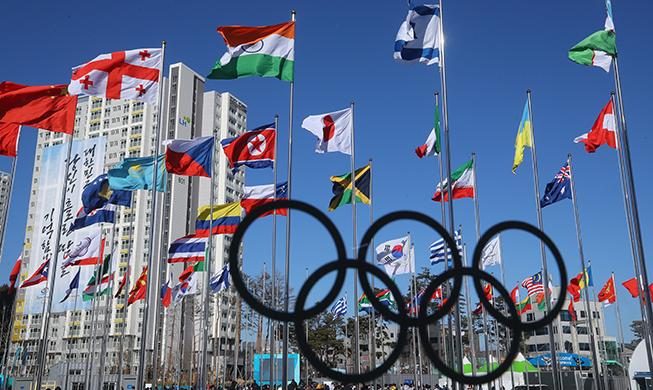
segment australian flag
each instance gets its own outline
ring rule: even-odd
[[[570,170],[567,162],[561,169],[551,182],[547,184],[544,195],[540,201],[540,205],[542,208],[546,206],[562,200],[566,198],[572,199],[571,190]]]

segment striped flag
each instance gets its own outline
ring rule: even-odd
[[[544,292],[542,272],[540,271],[534,275],[523,280],[521,285],[528,290],[528,296],[536,295]]]
[[[205,258],[207,238],[203,237],[198,237],[194,235],[188,235],[171,242],[168,254],[168,263],[191,262],[204,261]]]
[[[431,253],[430,257],[431,265],[434,265],[445,261],[444,248],[445,243],[443,238],[433,243],[429,248]],[[462,240],[460,230],[454,232],[454,240],[459,251],[460,256],[462,257]],[[447,258],[450,263],[452,260],[451,248],[447,246]]]
[[[431,65],[439,62],[439,26],[440,22],[438,5],[423,5],[412,8],[409,12],[406,19],[402,24],[396,36],[395,44],[394,59],[398,62],[410,65],[420,62],[427,65]]]
[[[331,313],[333,316],[333,320],[337,319],[340,315],[345,315],[347,311],[347,302],[346,295],[345,295],[336,302],[331,309]]]
[[[223,269],[211,277],[209,282],[211,289],[212,294],[226,289],[230,287],[231,283],[230,280],[229,263],[222,268]]]

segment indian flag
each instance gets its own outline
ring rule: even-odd
[[[294,82],[294,51],[295,21],[270,26],[255,27],[237,26],[224,26],[216,29],[224,38],[228,50],[216,64],[207,78],[212,79],[233,79],[251,76],[276,77],[283,81]]]
[[[474,179],[473,160],[470,160],[464,164],[453,172],[452,171],[451,178],[453,183],[452,188],[453,199],[468,197],[474,198]],[[432,200],[440,202],[442,198],[442,183],[439,183],[436,189],[436,192]],[[444,201],[448,201],[448,180],[444,180]]]

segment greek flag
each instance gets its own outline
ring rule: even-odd
[[[345,295],[334,304],[331,310],[332,316],[333,314],[333,320],[337,319],[340,315],[342,315],[346,314],[347,310],[347,304],[346,295]]]
[[[439,62],[439,45],[440,35],[439,5],[423,5],[412,8],[409,12],[406,19],[402,24],[396,36],[395,44],[394,59],[398,62],[410,65],[420,62],[427,65],[431,65]]]
[[[223,267],[223,269],[211,277],[209,282],[211,289],[211,294],[224,290],[230,287],[229,263]]]
[[[433,243],[430,247],[430,256],[431,266],[439,263],[444,262],[445,258],[444,251],[444,244],[445,246],[444,238],[443,238]],[[454,240],[462,258],[462,242],[461,237],[460,230],[454,232]],[[452,259],[451,248],[447,246],[447,257],[450,263]]]

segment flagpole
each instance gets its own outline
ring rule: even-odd
[[[271,271],[270,275],[271,285],[271,300],[270,300],[272,309],[276,310],[276,237],[276,231],[277,211],[273,209],[272,247]],[[269,326],[268,335],[270,339],[270,390],[273,390],[275,379],[276,360],[274,355],[275,347],[275,336],[274,338],[275,330],[274,321],[269,318]],[[276,201],[276,194],[277,172],[276,166],[277,162],[277,141],[276,141],[278,133],[276,133],[275,136],[274,166],[273,175],[274,185],[273,183],[274,191],[273,200]],[[286,236],[287,242],[286,248],[288,246],[289,236],[289,227],[288,223],[289,219],[289,214],[287,217]],[[277,131],[278,121],[278,115],[275,115],[275,131]],[[288,196],[290,199],[290,181],[288,181]],[[264,279],[263,283],[265,283],[265,263],[264,266]],[[290,175],[290,164],[289,162],[288,175]],[[289,150],[291,149],[290,146],[291,141],[289,139]],[[226,353],[224,364],[226,368]],[[293,88],[291,82],[291,96]],[[291,210],[287,210],[288,215]]]
[[[637,278],[639,291],[644,291],[648,285],[648,278],[646,272],[641,235],[641,230],[639,230],[639,216],[637,210],[632,173],[632,169],[630,161],[629,144],[627,134],[625,116],[622,105],[620,80],[618,70],[617,58],[615,56],[613,59],[617,96],[619,100],[619,114],[621,126],[617,126],[618,156],[624,200],[625,205],[633,260],[635,272],[639,277]],[[640,294],[640,306],[642,317],[642,323],[648,336],[644,338],[647,351],[647,357],[649,365],[649,370],[653,372],[653,327],[649,325],[647,320],[653,318],[653,313],[651,309],[651,301],[647,302],[644,294]],[[616,112],[615,97],[615,92],[611,92],[611,97],[614,109]]]
[[[39,343],[39,352],[37,355],[37,375],[36,388],[40,390],[41,386],[44,368],[45,358],[47,351],[46,341],[49,333],[50,317],[52,306],[52,300],[54,292],[54,281],[56,277],[55,272],[50,272],[57,269],[57,262],[59,255],[59,251],[62,222],[65,205],[67,187],[68,181],[67,179],[73,140],[73,135],[69,134],[66,158],[66,164],[64,182],[60,195],[61,195],[60,210],[55,236],[53,251],[53,256],[48,260],[50,261],[46,285],[48,288],[48,300],[47,298],[48,311],[45,310],[46,305],[46,301],[43,302],[43,324],[41,336]]]
[[[123,354],[124,348],[124,343],[126,327],[126,322],[128,306],[129,281],[132,253],[132,245],[134,214],[134,193],[132,192],[130,203],[130,228],[128,253],[127,266],[124,277],[125,279],[124,293],[125,297],[123,304],[122,323],[122,329],[120,341],[119,361],[118,372],[118,380],[117,387],[122,387]]]
[[[158,109],[156,133],[155,138],[155,152],[153,160],[152,195],[150,216],[150,235],[149,239],[147,268],[150,281],[158,280],[159,268],[153,269],[154,261],[154,229],[156,218],[156,204],[157,194],[158,159],[160,148],[162,109],[163,90],[162,85],[165,57],[166,41],[162,41],[162,46],[161,63],[159,77],[159,92],[158,101],[159,105]],[[146,286],[141,338],[137,382],[137,390],[144,389],[145,384],[147,337],[151,292],[153,283],[148,283]]]
[[[287,176],[288,190],[288,199],[291,199],[291,189],[292,149],[293,115],[294,93],[294,70],[293,73],[293,80],[290,84],[289,134],[288,155],[288,172]],[[289,269],[290,247],[290,209],[288,209],[286,219],[286,233],[285,268],[285,279],[284,310],[287,314],[289,310]],[[288,342],[289,330],[288,322],[283,322],[283,336],[284,342],[282,366],[282,370],[283,390],[287,390],[287,384],[288,350],[289,346]],[[291,19],[294,23],[296,19],[296,11],[291,11]],[[276,197],[276,179],[274,185]],[[275,176],[276,174],[276,161],[275,163]],[[276,157],[276,148],[275,155]]]
[[[585,266],[584,254],[577,204],[575,188],[575,184],[573,172],[571,154],[568,154],[567,164],[568,163],[570,179],[572,198],[576,228],[581,268],[586,289],[589,290],[589,281]],[[588,316],[590,331],[591,351],[594,362],[598,362],[597,357],[595,339],[595,332],[593,324],[589,298],[589,294],[585,293],[585,303]],[[599,376],[598,364],[592,364],[594,372],[593,379],[595,388],[599,390],[599,384],[598,380]]]
[[[6,379],[9,373],[7,372],[8,368],[7,359],[9,351],[9,345],[11,341],[14,327],[15,327],[16,305],[17,294],[18,292],[16,287],[14,295],[14,299],[12,305],[12,310],[10,323],[11,327],[10,326],[11,331],[7,335],[7,339],[6,346],[4,354],[2,370]],[[0,386],[0,389],[4,390],[6,388],[5,383],[7,381],[3,381],[2,386]],[[22,253],[24,250],[25,245],[24,243],[21,252],[21,260],[22,258]],[[22,260],[21,265],[22,267]]]
[[[103,254],[104,247],[102,243],[104,239],[103,229],[100,238],[101,239],[101,246],[100,255],[97,259],[94,274],[95,279],[93,286],[94,287],[91,305],[91,330],[89,336],[89,355],[86,363],[85,382],[85,388],[90,388],[93,381],[91,372],[93,371],[93,365],[95,349],[95,345],[99,300],[94,300],[97,296],[98,282],[102,277],[102,270],[101,265],[103,261],[104,252]]]
[[[375,310],[371,310],[371,317],[373,325],[373,334],[371,339],[375,340],[371,344],[372,357],[371,362],[372,366],[372,370],[376,369],[377,365],[376,360],[376,325]],[[369,189],[370,213],[370,227],[373,223],[374,219],[373,220],[372,193],[373,193],[372,186],[372,157],[369,160],[369,182],[370,180]],[[371,248],[375,248],[374,244],[374,240],[372,236],[370,245]],[[372,286],[372,291],[374,291],[374,277],[371,278]],[[373,380],[374,386],[376,389],[376,380]],[[373,257],[370,262],[374,263]]]
[[[502,253],[502,247],[501,232],[498,235],[498,240],[500,259],[501,277],[501,281],[502,285],[506,286],[505,275],[504,265]],[[509,341],[511,333],[504,325],[504,329],[506,332],[506,347],[509,348]],[[511,383],[514,388],[515,385],[514,376],[514,372],[512,363],[510,367],[511,375]],[[507,302],[504,309],[504,315],[508,315]]]
[[[531,134],[532,163],[535,188],[535,196],[539,231],[544,231],[539,194],[539,184],[537,164],[536,153],[534,138],[534,130],[531,100],[531,91],[527,89],[527,95]],[[557,358],[557,354],[555,348],[555,340],[553,332],[553,327],[551,323],[547,324],[548,329],[550,345],[552,353],[551,354],[553,378],[554,390],[562,389],[559,382],[559,374]],[[541,257],[543,268],[543,285],[546,280],[546,285],[544,286],[545,302],[548,314],[551,311],[548,287],[548,274],[546,258],[546,250],[544,242],[540,239],[541,253]]]
[[[473,321],[470,298],[470,292],[469,281],[467,277],[465,280],[465,293],[467,297],[466,302],[468,325],[468,336],[470,348],[470,352],[472,373],[473,376],[476,376],[476,358],[475,343],[474,338],[475,332],[472,331],[473,327]],[[464,266],[467,267],[467,257],[466,244],[463,244],[463,252]],[[461,234],[462,232],[462,226],[461,229]]]
[[[15,180],[15,173],[17,164],[18,150],[19,141],[20,137],[20,133],[23,128],[20,124],[16,141],[16,156],[12,158],[12,163],[10,184],[7,196],[7,208],[6,206],[7,213],[4,219],[2,226],[2,239],[0,242],[0,266],[2,261],[2,256],[6,240],[5,241],[7,223],[9,218],[8,217],[9,208],[11,203],[14,182]],[[6,364],[3,359],[3,364],[7,365]]]
[[[356,201],[356,189],[355,158],[354,135],[354,103],[353,100],[350,104],[351,115],[350,117],[351,139],[351,164],[352,206],[353,228],[353,252],[355,258],[357,245],[357,224]],[[355,340],[354,373],[359,375],[360,371],[359,353],[360,351],[359,336],[359,311],[355,309],[354,334]],[[357,298],[358,296],[358,276],[357,269],[354,269],[354,293]],[[355,388],[359,388],[358,383]]]
[[[111,316],[113,292],[112,287],[114,283],[113,276],[113,265],[116,260],[114,256],[116,244],[116,226],[115,211],[114,214],[114,219],[111,242],[111,249],[109,261],[108,275],[107,296],[105,310],[105,314],[104,327],[102,335],[102,342],[100,360],[99,382],[98,385],[100,389],[103,387],[104,379],[104,371],[106,358],[105,357],[107,344],[109,324],[109,319]],[[101,292],[96,291],[96,294],[101,294]],[[103,286],[101,282],[99,286]]]
[[[623,360],[623,347],[625,343],[625,339],[624,337],[621,319],[620,309],[618,295],[615,287],[614,296],[615,294],[615,302],[616,304],[615,309],[615,313],[617,321],[621,336],[622,344],[618,349],[619,353],[620,360],[624,361]],[[614,287],[614,272],[612,272],[611,274],[613,289]],[[632,385],[629,379],[628,384],[628,389],[632,389]]]
[[[66,368],[66,373],[64,381],[64,385],[63,389],[68,389],[69,373],[70,369],[70,365],[72,357],[72,343],[70,342],[69,341],[68,346],[68,356]],[[74,299],[75,299],[73,313],[77,312],[77,304],[79,285],[79,279],[78,281],[78,286],[76,289]],[[73,338],[71,333],[69,340],[70,341],[72,341]],[[74,325],[74,319],[73,321],[73,327]],[[74,318],[74,314],[73,315],[73,320]]]
[[[416,314],[418,305],[417,294],[415,283],[415,273],[409,258],[409,271],[411,276],[412,282],[410,285],[410,289],[412,298],[409,302],[409,306],[411,309],[414,318]],[[416,388],[418,388],[417,375],[417,356],[416,329],[413,327],[412,334],[413,362],[413,371],[414,381]],[[410,242],[410,232],[408,232],[408,238]]]

